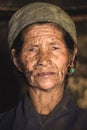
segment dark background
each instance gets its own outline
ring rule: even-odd
[[[0,0],[0,112],[7,111],[16,105],[20,98],[23,94],[25,90],[24,89],[23,87],[19,86],[16,79],[12,72],[8,46],[7,38],[8,32],[8,22],[13,13],[19,8],[24,5],[35,1],[36,2],[37,0]],[[42,2],[47,2],[52,3],[61,7],[71,16],[75,23],[76,24],[78,41],[79,55],[79,60],[80,64],[75,75],[76,76],[71,77],[69,81],[69,87],[72,94],[76,103],[80,106],[86,108],[87,108],[87,0],[45,0]],[[41,0],[38,0],[39,1]]]

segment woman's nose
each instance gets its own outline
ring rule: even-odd
[[[51,58],[49,53],[43,52],[45,53],[41,53],[39,56],[38,63],[38,65],[42,66],[46,66],[51,64]]]

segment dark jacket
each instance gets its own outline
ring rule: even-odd
[[[63,97],[61,101],[50,114],[47,118],[45,122],[43,123],[39,115],[36,111],[32,104],[30,99],[29,98],[27,94],[20,102],[17,107],[10,111],[3,114],[0,114],[0,130],[87,130],[87,110],[82,109],[77,107],[71,100],[69,94],[66,92]]]

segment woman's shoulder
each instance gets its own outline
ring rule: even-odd
[[[3,130],[8,128],[10,130],[12,128],[10,128],[14,117],[15,109],[16,108],[12,109],[7,112],[0,113],[0,130],[3,129]]]
[[[12,109],[6,112],[0,113],[0,121],[6,117],[11,117],[15,111],[15,108]]]
[[[18,104],[13,108],[10,110],[6,112],[0,113],[0,130],[13,130],[11,128],[13,123],[14,123],[15,118],[16,116],[16,112],[18,114],[17,111],[18,109],[19,114],[21,110],[22,112],[23,106],[22,107],[23,100],[20,100]],[[17,116],[18,116],[18,115],[17,115]]]
[[[82,108],[78,107],[76,107],[74,116],[74,120],[75,126],[78,126],[84,130],[87,130],[87,109]]]
[[[77,107],[76,112],[77,118],[79,115],[79,119],[83,119],[81,120],[86,119],[87,121],[87,109],[83,108]]]

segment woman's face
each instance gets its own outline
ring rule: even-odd
[[[20,54],[20,58],[19,58],[21,62],[23,70],[22,70],[28,80],[29,84],[34,87],[45,90],[51,89],[55,87],[60,87],[63,85],[68,66],[70,59],[69,53],[67,47],[66,47],[62,32],[49,24],[44,24],[42,25],[34,25],[30,27],[27,28],[27,29],[23,34],[22,38],[24,43]]]

